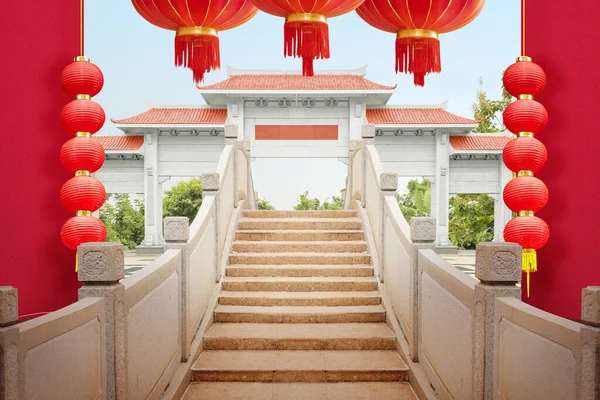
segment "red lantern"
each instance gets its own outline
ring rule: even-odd
[[[537,96],[545,88],[546,82],[546,74],[537,64],[533,63],[529,57],[519,57],[516,63],[512,64],[505,72],[503,78],[504,86],[508,93],[515,97],[518,97],[523,94],[528,94],[532,96]]]
[[[505,145],[502,156],[506,167],[511,171],[516,173],[523,170],[528,170],[536,174],[545,164],[547,160],[547,150],[543,143],[533,137],[523,136],[512,140]]]
[[[86,132],[93,134],[101,129],[105,121],[105,115],[104,111],[100,105],[92,100],[76,99],[64,106],[61,112],[61,123],[66,131],[73,135],[77,134],[77,132]]]
[[[538,250],[546,244],[549,238],[549,229],[546,223],[541,219],[535,216],[518,216],[518,217],[511,219],[504,229],[504,237],[505,241],[519,244],[525,249],[529,249]]]
[[[67,66],[63,71],[61,77],[61,84],[64,91],[72,97],[83,94],[92,97],[98,94],[102,89],[104,82],[104,78],[102,73],[99,68],[84,57],[78,57],[75,61]]]
[[[522,98],[510,104],[505,110],[503,116],[505,127],[511,132],[517,134],[521,132],[530,132],[537,135],[546,125],[548,121],[548,114],[544,106],[531,98],[526,98],[527,95],[521,95]]]
[[[74,174],[78,171],[86,171],[93,173],[100,169],[104,162],[105,156],[104,149],[98,140],[84,136],[77,136],[66,142],[62,147],[60,153],[60,160],[65,169]]]
[[[103,204],[106,198],[106,192],[102,183],[98,180],[89,176],[75,176],[66,182],[61,189],[60,196],[64,206],[70,211],[75,213],[81,210],[93,212],[99,209]]]
[[[107,231],[102,221],[97,218],[87,215],[73,217],[66,221],[62,228],[60,233],[62,241],[67,247],[75,251],[80,244],[90,242],[104,242],[106,239]]]
[[[507,207],[514,212],[519,212],[524,210],[536,212],[542,209],[546,204],[548,200],[548,190],[545,184],[538,178],[531,176],[520,176],[510,181],[505,187],[503,194],[504,200]]]
[[[459,29],[473,21],[482,10],[485,0],[408,0],[404,1],[370,0],[363,3],[357,10],[358,15],[371,26],[384,31],[396,34],[396,72],[414,73],[414,84],[418,86],[424,86],[424,79],[427,74],[441,72],[441,63],[440,46],[438,35]]]
[[[165,29],[176,31],[175,42],[175,66],[185,66],[193,71],[194,82],[198,83],[203,80],[204,74],[220,67],[220,57],[218,32],[234,28],[243,24],[252,18],[258,11],[249,0],[178,1],[166,0],[132,0],[135,10],[145,19],[152,24]]]
[[[252,0],[256,7],[262,11],[278,17],[285,17],[284,32],[284,56],[302,57],[302,72],[304,76],[314,76],[313,59],[326,59],[330,57],[329,36],[327,19],[343,15],[355,9],[365,0],[331,0],[325,1],[303,0],[292,1],[284,0]]]

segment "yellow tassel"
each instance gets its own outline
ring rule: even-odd
[[[523,249],[522,254],[522,269],[527,275],[527,296],[529,299],[530,293],[530,273],[537,272],[537,257],[535,249]]]
[[[75,272],[78,272],[78,253],[76,253],[76,263]]]

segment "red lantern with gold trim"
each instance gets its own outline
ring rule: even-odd
[[[548,190],[545,184],[538,178],[531,176],[520,176],[508,182],[504,189],[503,197],[507,207],[514,212],[518,212],[524,210],[536,212],[542,209],[546,204],[548,200]]]
[[[518,100],[508,105],[504,112],[503,117],[504,123],[507,129],[513,133],[528,132],[535,134],[539,133],[546,125],[548,121],[548,113],[544,106],[540,103],[534,100],[531,95],[521,95]]]
[[[329,0],[325,1],[305,0],[299,0],[291,2],[287,0],[252,0],[256,7],[266,13],[276,16],[285,18],[284,31],[284,56],[302,57],[302,72],[304,76],[314,76],[313,59],[328,59],[330,55],[329,34],[327,20],[350,12],[360,5],[365,0]]]
[[[79,94],[77,99],[70,102],[63,107],[60,118],[64,129],[69,133],[74,135],[78,132],[86,132],[93,134],[99,131],[104,124],[106,116],[104,111],[99,104],[89,99],[89,96]]]
[[[106,198],[106,192],[102,183],[98,180],[89,176],[75,176],[67,181],[63,186],[60,193],[61,200],[64,206],[70,211],[75,213],[80,210],[93,212],[99,209],[103,205]]]
[[[424,86],[425,76],[430,73],[441,73],[441,66],[440,43],[437,35],[460,29],[474,20],[480,13],[484,5],[485,0],[431,0],[427,1],[417,0],[396,1],[392,2],[388,0],[370,0],[364,2],[356,11],[359,16],[370,25],[380,30],[396,34],[396,72],[410,73],[414,75],[414,84],[418,86]]]
[[[63,70],[61,77],[61,84],[64,91],[72,97],[75,97],[80,94],[86,94],[92,97],[97,95],[102,89],[104,82],[104,78],[100,69],[94,64],[88,61],[81,60],[77,60],[69,65]]]
[[[546,85],[546,74],[540,66],[530,61],[518,59],[517,62],[508,67],[504,74],[503,80],[504,86],[508,93],[515,97],[518,97],[523,94],[528,94],[535,97],[542,92]]]
[[[69,248],[75,251],[80,244],[90,242],[102,242],[106,241],[107,231],[102,221],[84,212],[80,212],[79,215],[73,217],[66,221],[62,228],[60,233],[62,242]]]
[[[502,155],[504,163],[509,170],[516,173],[523,170],[528,170],[536,174],[545,164],[547,160],[547,150],[543,143],[534,137],[522,136],[512,140],[505,145]]]
[[[60,160],[62,164],[70,173],[74,174],[78,171],[88,171],[91,173],[98,171],[103,165],[105,157],[104,149],[102,145],[98,140],[85,136],[76,136],[65,143],[62,147],[60,153]]]
[[[192,70],[194,81],[197,83],[203,80],[204,74],[220,67],[220,56],[218,32],[231,29],[240,26],[252,18],[258,11],[249,0],[178,1],[166,0],[132,0],[135,10],[146,20],[152,24],[161,28],[176,31],[175,42],[175,66],[183,66]]]

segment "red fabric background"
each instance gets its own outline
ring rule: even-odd
[[[549,203],[538,215],[548,223],[550,230],[549,243],[538,252],[538,272],[532,278],[530,299],[523,299],[537,307],[570,319],[580,320],[581,300],[581,288],[600,284],[600,175],[598,165],[600,158],[600,140],[598,116],[600,101],[600,38],[597,27],[600,16],[600,2],[596,0],[564,1],[526,0],[526,53],[545,70],[548,80],[546,90],[537,98],[549,111],[549,122],[546,128],[537,136],[548,148],[548,163],[537,175],[549,187]]]
[[[2,248],[0,252],[0,284],[18,287],[20,315],[52,311],[76,301],[78,284],[75,269],[75,254],[62,244],[59,236],[62,224],[72,215],[61,206],[59,195],[61,186],[70,176],[58,161],[60,148],[70,137],[61,127],[59,116],[62,106],[71,100],[61,89],[60,76],[62,69],[78,55],[79,37],[79,1],[18,1],[4,2],[0,16],[0,54],[3,60],[0,69],[0,113],[4,130],[0,136],[0,167],[2,182],[0,234],[2,238]]]

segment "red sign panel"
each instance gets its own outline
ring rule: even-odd
[[[338,140],[338,125],[257,125],[255,128],[255,139],[258,140]]]

